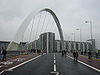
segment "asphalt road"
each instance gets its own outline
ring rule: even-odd
[[[28,63],[17,68],[12,71],[5,72],[0,75],[58,75],[56,74],[63,75],[100,75],[100,72],[98,72],[79,63],[74,61],[68,57],[63,57],[59,54],[55,53],[57,54],[49,53],[51,54],[46,54]]]
[[[57,70],[60,74],[61,75],[100,75],[100,72],[98,72],[82,64],[78,62],[76,62],[70,58],[68,57],[61,57],[61,55],[57,54],[56,53],[57,66]]]

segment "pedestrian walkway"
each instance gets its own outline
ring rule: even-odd
[[[39,55],[40,54],[32,53],[30,54],[26,54],[13,57],[10,57],[6,59],[8,60],[1,62],[0,63],[0,72],[4,70],[6,70],[21,63],[35,57]]]
[[[97,59],[93,57],[92,59],[88,59],[88,56],[80,55],[79,56],[78,60],[79,60],[87,64],[96,68],[100,70],[100,59],[99,58]],[[68,53],[69,56],[73,57],[72,54],[73,53]]]

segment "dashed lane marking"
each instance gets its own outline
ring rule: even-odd
[[[54,60],[54,65],[56,62],[56,60]]]
[[[56,75],[59,75],[59,72],[55,71],[57,70],[56,64],[55,53],[54,54],[54,71],[53,72],[49,72]]]
[[[56,65],[54,63],[54,71],[56,71]]]
[[[54,61],[55,59],[55,53],[54,55]]]

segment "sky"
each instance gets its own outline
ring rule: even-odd
[[[82,40],[82,41],[86,41],[86,40],[90,39],[90,21],[92,22],[92,26],[93,38],[96,39],[96,48],[100,49],[99,44],[100,44],[100,40],[99,35],[100,37],[100,32],[99,27],[100,29],[100,0],[0,0],[0,40],[13,40],[16,33],[18,29],[24,20],[31,12],[39,9],[48,8],[52,9],[55,13],[59,19],[63,32],[65,41],[66,40],[73,40],[74,38],[72,37],[74,37],[73,33],[75,33],[75,39],[77,41],[79,41],[80,37],[79,39],[80,34],[80,30],[76,30],[81,28]],[[88,22],[86,25],[85,21],[89,21]]]

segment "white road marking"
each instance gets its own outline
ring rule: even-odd
[[[14,70],[12,70],[6,69],[3,71],[9,71],[10,72]]]
[[[54,71],[56,71],[56,67],[55,58],[55,52],[54,54]]]
[[[56,60],[54,60],[54,65],[56,62]]]
[[[23,65],[27,63],[40,57],[41,55],[38,56],[33,58],[29,60],[17,65],[13,67],[8,69],[9,70],[4,70],[0,72],[0,74],[1,74],[6,71],[14,71],[12,70]]]
[[[55,59],[55,52],[54,54],[54,61]]]
[[[79,60],[77,61],[82,64],[95,70],[99,72],[100,72],[100,70],[96,68],[85,63]],[[69,58],[74,59],[72,57],[67,55]]]
[[[57,75],[59,75],[59,72],[55,71],[57,70],[56,62],[55,53],[54,54],[54,71],[53,72],[49,72]]]
[[[42,55],[40,55],[36,57],[24,62],[20,64],[8,69],[8,70],[12,70],[23,65],[27,63],[40,57]]]
[[[54,71],[56,71],[56,65],[54,63]]]
[[[53,73],[57,75],[59,75],[59,72],[50,72]]]
[[[1,74],[5,71],[1,71],[0,74]]]

